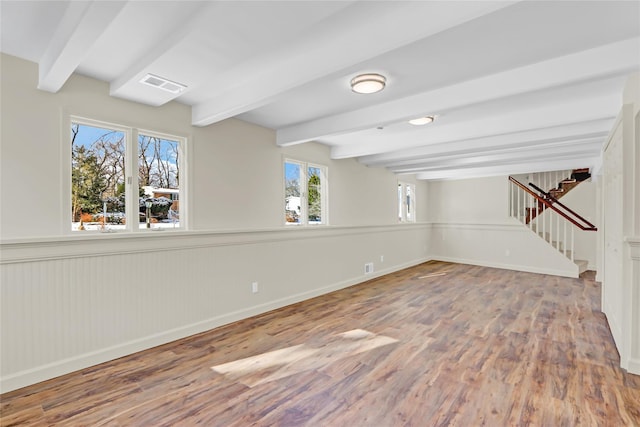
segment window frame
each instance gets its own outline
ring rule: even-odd
[[[398,212],[398,223],[416,223],[416,184],[403,181],[399,181],[396,190],[397,191],[399,200],[397,200]],[[410,202],[407,204],[407,187],[409,190]]]
[[[288,157],[283,157],[282,166],[283,199],[285,202],[285,208],[283,213],[285,214],[285,226],[325,226],[329,224],[328,211],[328,167],[314,162],[310,162]],[[300,222],[286,222],[286,215],[286,166],[287,163],[300,165]],[[321,222],[309,222],[309,209],[308,194],[309,168],[317,168],[320,172],[320,180]]]
[[[93,119],[74,114],[66,113],[63,118],[61,137],[62,157],[62,216],[61,230],[63,235],[69,235],[104,234],[101,230],[88,230],[81,232],[72,230],[69,220],[72,215],[72,157],[71,128],[73,124],[83,125],[119,131],[125,133],[125,210],[126,226],[124,230],[107,229],[107,233],[143,233],[154,230],[179,231],[184,231],[189,229],[188,178],[190,173],[188,169],[188,145],[189,138],[186,136],[150,130],[135,126],[119,124],[108,121]],[[138,139],[140,134],[165,140],[178,142],[179,156],[178,162],[181,173],[178,189],[180,204],[180,226],[173,228],[154,228],[148,229],[140,227],[143,223],[139,221],[139,201],[138,190],[139,186],[138,171]]]
[[[138,174],[138,147],[139,143],[138,139],[141,134],[146,136],[158,138],[162,140],[175,141],[178,143],[179,158],[178,163],[179,170],[183,172],[179,175],[178,197],[180,208],[179,227],[165,229],[168,230],[187,230],[189,206],[187,203],[187,197],[186,184],[188,180],[189,172],[187,168],[187,155],[188,138],[186,137],[145,129],[134,129],[135,133],[135,148],[134,159],[136,172],[133,180],[136,185],[135,189],[139,189]],[[136,205],[137,207],[138,199],[137,194],[135,194]],[[141,231],[146,231],[139,227]]]

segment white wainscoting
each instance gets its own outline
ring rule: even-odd
[[[568,277],[578,277],[578,267],[530,230],[513,218],[511,222],[501,223],[433,223],[431,247],[432,259],[460,263]]]
[[[385,226],[342,227],[297,227],[273,230],[218,232],[168,232],[102,235],[82,235],[58,238],[5,241],[0,245],[1,327],[0,391],[5,392],[207,330],[231,322],[342,288],[429,260],[430,224],[404,224]],[[374,274],[364,275],[364,263],[374,263]],[[251,282],[259,282],[259,293],[252,293]]]
[[[630,238],[625,239],[630,260],[628,273],[629,277],[627,283],[631,284],[628,293],[628,324],[629,345],[630,349],[628,361],[625,367],[624,360],[621,360],[623,369],[624,367],[629,372],[640,376],[640,237]]]

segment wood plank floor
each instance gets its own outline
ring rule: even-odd
[[[441,262],[431,262],[211,331],[9,393],[1,396],[2,425],[141,426],[376,426],[624,426],[640,426],[640,378],[618,368],[619,360],[604,316],[600,311],[600,287],[589,271],[580,280]]]

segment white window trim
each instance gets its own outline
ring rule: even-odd
[[[415,184],[407,182],[402,181],[398,181],[398,187],[401,187],[402,191],[401,200],[402,208],[402,212],[398,219],[400,223],[416,223],[416,188]],[[406,190],[408,186],[411,190],[412,214],[411,218],[407,218],[407,204],[406,200],[407,194]]]
[[[162,229],[166,231],[184,231],[189,230],[190,206],[188,202],[188,178],[191,173],[188,168],[188,137],[165,133],[99,120],[87,118],[75,114],[63,113],[61,135],[61,151],[62,209],[61,234],[74,236],[92,234],[101,234],[146,233],[151,230],[139,227],[138,174],[137,154],[139,133],[168,140],[178,141],[180,152],[179,166],[181,171],[179,194],[181,210],[179,227]],[[89,230],[81,232],[73,231],[68,222],[71,217],[71,186],[72,166],[71,127],[72,123],[76,123],[89,126],[116,130],[124,133],[126,138],[125,151],[125,184],[126,196],[125,200],[126,222],[126,229],[117,231],[111,230],[107,233]]]
[[[324,226],[329,225],[328,208],[328,167],[317,163],[287,157],[283,157],[282,166],[282,181],[283,201],[286,197],[286,187],[285,164],[290,163],[300,165],[300,182],[304,184],[301,189],[300,202],[300,216],[302,220],[300,223],[290,223],[285,221],[285,226]],[[308,216],[308,167],[319,168],[321,175],[321,189],[320,196],[322,201],[321,210],[321,214],[322,222],[318,224],[310,224]]]
[[[177,141],[179,145],[179,168],[182,172],[180,175],[179,195],[180,211],[180,227],[176,227],[175,230],[188,230],[189,217],[190,213],[188,201],[188,191],[187,193],[189,171],[187,162],[188,138],[181,136],[143,129],[133,129],[135,133],[135,138],[136,144],[131,144],[133,152],[134,164],[136,172],[131,181],[135,183],[135,189],[138,189],[138,184],[137,143],[139,134],[166,140]],[[138,197],[136,191],[131,191],[132,197],[135,199],[136,207],[138,202]],[[186,212],[183,213],[183,205]],[[138,231],[147,231],[142,229]]]

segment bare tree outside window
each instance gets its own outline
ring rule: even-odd
[[[127,216],[125,211],[126,197],[127,131],[96,126],[78,122],[71,122],[71,210],[72,230],[104,228],[108,225],[113,229],[125,228]],[[170,222],[171,227],[179,227],[180,209],[179,205],[180,185],[180,159],[181,147],[179,141],[159,136],[140,133],[138,137],[137,152],[138,183],[137,194],[139,201],[138,214],[128,217],[144,226],[147,221],[146,202],[151,200],[150,219],[160,227],[163,223]]]

